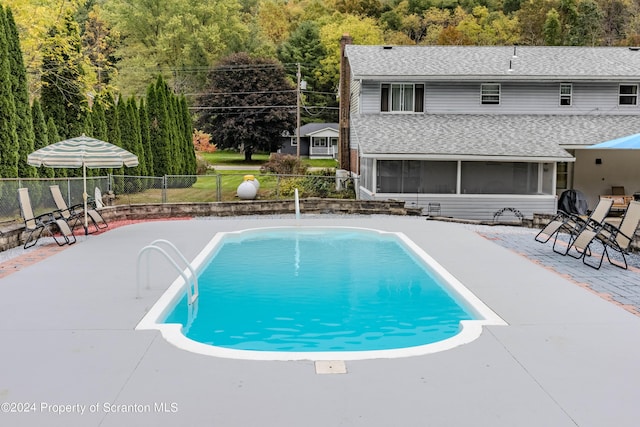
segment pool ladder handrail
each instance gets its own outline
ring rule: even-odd
[[[144,254],[154,250],[162,254],[174,266],[181,276],[185,283],[187,288],[187,299],[188,305],[192,305],[197,299],[199,295],[198,286],[198,279],[194,269],[181,252],[177,248],[174,244],[167,240],[163,239],[157,239],[141,249],[138,254],[137,263],[137,285],[136,298],[140,298],[140,265],[142,257]],[[174,259],[162,248],[157,245],[161,243],[164,244],[173,249],[175,253],[185,264],[193,280],[193,284],[192,285],[187,276]],[[149,278],[149,262],[147,262],[147,289],[150,289]]]

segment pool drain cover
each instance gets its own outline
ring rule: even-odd
[[[347,374],[346,366],[344,361],[316,361],[315,364],[316,374]]]

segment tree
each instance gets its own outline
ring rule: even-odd
[[[46,123],[47,129],[48,143],[50,144],[64,140],[60,136],[58,132],[57,127],[53,119],[54,118],[49,117]],[[71,171],[71,169],[63,168],[53,168],[55,177],[67,177],[67,171]]]
[[[112,29],[120,34],[120,44],[117,50],[119,72],[116,83],[123,95],[142,94],[159,73],[178,91],[197,91],[190,87],[194,73],[205,72],[210,65],[221,56],[229,53],[242,46],[248,35],[248,29],[242,20],[239,3],[234,0],[219,0],[207,2],[199,0],[111,0],[104,4],[105,18],[110,24]]]
[[[36,169],[27,163],[27,157],[34,149],[34,138],[33,125],[29,100],[26,71],[24,65],[22,52],[20,48],[19,37],[18,33],[11,9],[6,9],[7,39],[7,45],[9,56],[9,65],[12,77],[11,86],[16,110],[15,123],[17,135],[18,152],[19,156],[18,161],[18,176],[26,178],[35,177],[37,173]]]
[[[184,170],[181,172],[188,175],[195,175],[197,171],[197,161],[193,144],[193,137],[194,129],[192,117],[189,111],[186,98],[184,96],[180,96],[177,100],[177,114],[176,118],[180,123],[182,149],[182,155],[184,159]]]
[[[626,27],[631,15],[631,9],[628,3],[622,0],[612,0],[601,2],[601,6],[603,14],[603,23],[602,27],[604,38],[604,45],[609,46],[615,45],[617,42],[625,37],[625,27]]]
[[[544,24],[543,31],[545,45],[550,46],[558,46],[562,44],[562,34],[559,13],[555,9],[551,9],[547,14],[547,18]]]
[[[162,176],[172,174],[171,163],[171,153],[169,127],[169,117],[164,90],[161,89],[165,83],[160,75],[155,83],[148,86],[146,100],[148,104],[149,136],[150,146],[152,151],[153,163],[154,168],[152,173],[156,176]]]
[[[144,99],[141,98],[138,110],[140,127],[141,144],[144,151],[145,171],[145,175],[151,176],[154,175],[154,162],[151,144],[150,129],[150,123],[146,105]]]
[[[548,12],[551,8],[550,2],[545,0],[541,1],[537,0],[523,0],[518,11],[514,13],[520,22],[521,38],[521,43],[527,45],[544,45],[543,30],[544,24],[546,20]]]
[[[61,137],[65,139],[80,136],[84,130],[84,122],[88,108],[88,103],[85,95],[86,87],[84,80],[83,61],[78,24],[68,12],[62,21],[61,25],[51,27],[43,49],[43,68],[41,76],[42,86],[41,100],[43,112],[47,118],[53,118]]]
[[[31,110],[34,136],[34,150],[42,148],[49,144],[48,128],[38,100],[39,99],[35,99],[32,104]],[[51,178],[55,176],[54,169],[42,166],[38,168],[37,173],[38,177],[43,178]]]
[[[274,60],[263,58],[253,58],[245,53],[238,53],[222,59],[209,75],[208,93],[200,98],[198,104],[211,109],[200,110],[199,127],[212,135],[214,141],[219,148],[232,148],[244,151],[246,161],[250,161],[254,151],[275,151],[279,145],[283,131],[291,131],[295,126],[295,116],[293,112],[296,104],[295,87],[287,77],[283,67]]]
[[[578,3],[576,20],[574,24],[570,29],[569,34],[569,44],[576,46],[597,46],[602,35],[602,24],[603,14],[598,4],[592,0],[583,0]]]
[[[323,26],[320,31],[320,36],[321,42],[327,54],[325,58],[320,61],[322,68],[317,72],[315,76],[320,83],[332,90],[337,90],[339,83],[340,51],[340,41],[342,36],[347,32],[352,38],[354,44],[361,44],[366,45],[381,44],[384,42],[383,33],[376,20],[369,18],[364,18],[348,15],[342,15],[335,13],[332,22]]]
[[[307,83],[307,89],[304,93],[304,103],[314,108],[310,112],[317,119],[328,121],[335,121],[337,102],[333,90],[332,83],[322,82],[316,77],[322,74],[321,61],[325,58],[326,54],[324,47],[321,42],[318,24],[311,21],[305,21],[292,33],[291,37],[278,48],[278,59],[285,65],[289,78],[293,81],[297,81],[297,67],[293,64],[300,64],[301,79]]]
[[[9,44],[7,40],[7,22],[5,12],[0,4],[0,177],[9,178],[13,178],[18,177],[18,148],[17,141],[18,139],[15,124],[16,120],[16,110],[12,88],[11,68],[9,58]]]
[[[91,91],[95,94],[99,94],[106,90],[110,89],[111,78],[116,75],[116,70],[114,66],[116,42],[115,38],[111,35],[111,30],[103,19],[101,9],[98,5],[94,5],[88,13],[82,34],[82,44],[84,52],[88,59],[95,74],[95,82]]]

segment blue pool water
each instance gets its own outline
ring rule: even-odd
[[[356,351],[394,349],[434,343],[456,335],[460,329],[460,321],[474,319],[473,315],[454,299],[450,290],[438,280],[438,276],[394,234],[356,229],[309,229],[286,228],[256,230],[225,236],[199,275],[200,296],[190,320],[185,296],[169,313],[163,323],[178,323],[183,325],[183,333],[192,340],[221,347],[244,350],[291,352]]]

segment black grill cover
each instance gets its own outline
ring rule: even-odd
[[[558,210],[573,214],[582,215],[586,215],[588,210],[588,205],[585,197],[583,193],[578,190],[571,189],[566,191],[562,192],[558,201]]]

